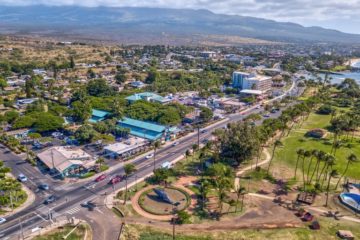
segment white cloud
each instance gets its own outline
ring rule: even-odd
[[[217,13],[232,14],[266,18],[281,21],[287,21],[301,23],[307,25],[318,25],[328,27],[334,26],[339,29],[360,33],[360,21],[358,15],[360,8],[360,0],[267,0],[0,0],[0,4],[5,5],[28,5],[39,4],[60,6],[63,5],[74,5],[92,7],[100,6],[119,7],[127,6],[136,7],[154,7],[177,8],[184,8],[207,9]]]

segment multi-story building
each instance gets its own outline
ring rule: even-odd
[[[272,83],[272,78],[267,76],[259,75],[252,73],[238,72],[234,72],[232,76],[232,85],[234,88],[245,89],[259,90],[265,92],[271,89]]]

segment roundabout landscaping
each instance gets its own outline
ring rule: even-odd
[[[153,187],[143,192],[138,199],[138,203],[141,208],[145,211],[151,214],[158,215],[169,215],[173,213],[173,209],[175,206],[178,211],[184,210],[188,208],[190,204],[190,195],[183,190],[179,188],[173,187],[169,187],[163,188]],[[169,198],[173,203],[168,202],[164,201],[154,190],[156,189],[160,189],[164,191]]]

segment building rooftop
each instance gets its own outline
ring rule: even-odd
[[[120,154],[125,153],[132,150],[144,145],[147,143],[147,140],[143,139],[144,138],[131,137],[124,142],[119,142],[105,146],[104,149],[105,150],[111,152],[113,152],[120,155]]]
[[[104,117],[108,115],[109,114],[110,114],[109,112],[101,110],[96,109],[92,109],[92,115],[98,117]]]
[[[170,99],[166,98],[163,97],[157,94],[149,92],[144,92],[142,93],[137,93],[133,95],[126,97],[126,101],[127,100],[131,102],[132,102],[140,100],[153,101],[161,103],[165,103],[170,101]]]
[[[240,93],[255,95],[262,95],[263,93],[263,91],[259,90],[243,89],[245,90],[241,90]]]
[[[86,152],[79,148],[74,148],[59,146],[55,147],[52,147],[38,154],[37,157],[46,165],[50,168],[54,168],[61,172],[62,172],[68,168],[72,165],[76,164],[77,165],[87,166],[94,163],[93,158]]]
[[[157,132],[161,133],[161,132],[165,131],[166,127],[162,125],[160,125],[153,123],[137,120],[126,117],[119,121],[119,123],[128,125],[132,126],[137,127],[151,131]]]
[[[104,120],[106,116],[110,114],[110,112],[105,111],[96,109],[92,109],[92,116],[89,120],[89,122],[94,123]]]

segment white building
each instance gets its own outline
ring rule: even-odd
[[[232,78],[232,85],[234,88],[238,88],[243,90],[246,89],[259,90],[265,92],[271,89],[272,83],[272,78],[267,76],[260,75],[253,73],[252,73],[238,72],[238,71],[233,73]]]
[[[123,142],[119,142],[105,146],[104,149],[105,156],[114,158],[121,157],[125,158],[143,150],[149,143],[146,139],[141,138],[137,137],[130,137],[130,138]]]

